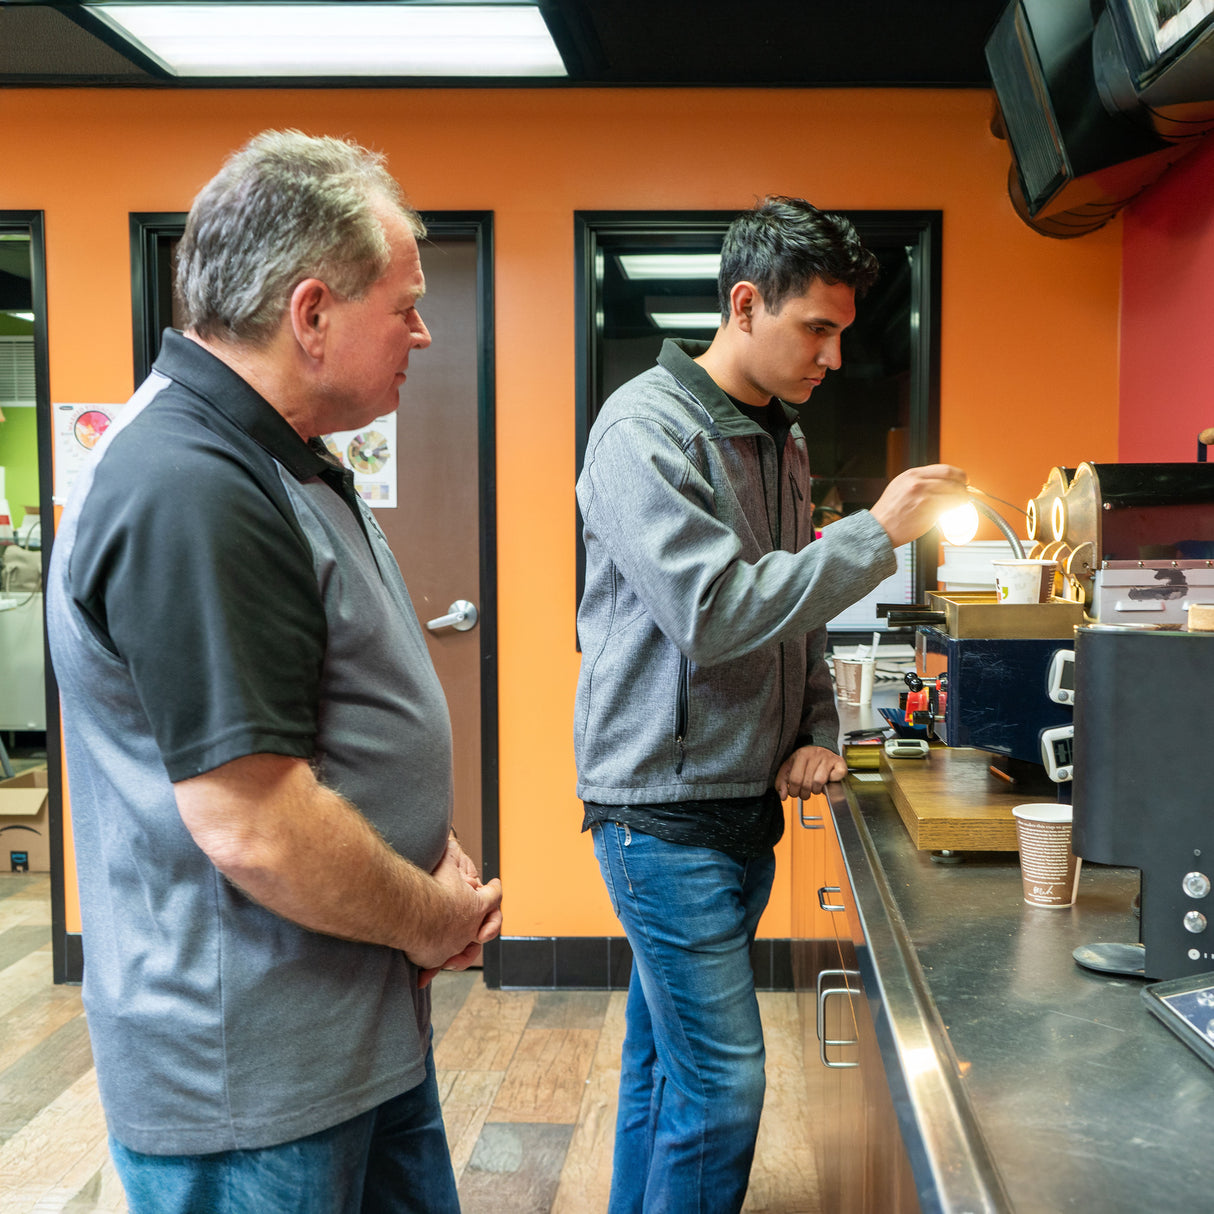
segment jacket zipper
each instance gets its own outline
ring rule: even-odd
[[[783,496],[779,473],[781,465],[780,454],[771,435],[755,436],[756,450],[760,471],[760,480],[763,488],[765,511],[768,519],[769,533],[773,551],[781,549],[782,530]],[[774,527],[772,521],[767,483],[760,444],[764,439],[771,440],[777,474],[776,480],[777,498]],[[785,727],[787,707],[785,642],[781,641],[778,650],[779,654],[780,720],[781,738]],[[803,498],[790,469],[789,481],[798,499]],[[792,551],[796,552],[797,524],[797,510],[793,510],[794,541]]]
[[[792,518],[794,532],[793,537],[793,551],[798,551],[799,533],[799,503],[803,502],[804,496],[793,474],[789,472],[789,480],[796,500],[794,507]]]
[[[775,444],[770,435],[765,433],[755,436],[756,456],[760,473],[760,481],[763,493],[766,519],[773,551],[780,548],[782,506],[779,481],[777,476],[777,503],[774,522],[773,521],[762,449],[762,445],[770,441],[775,452]],[[778,453],[776,453],[776,464],[778,469],[779,464]]]
[[[678,755],[675,767],[675,774],[681,774],[685,759],[685,737],[687,726],[689,707],[689,660],[686,655],[680,654],[676,707],[675,730]]]
[[[793,535],[793,541],[791,551],[796,552],[799,548],[799,503],[804,502],[804,496],[790,468],[789,475],[789,481],[795,499],[792,513]],[[781,730],[782,734],[786,724],[786,710],[787,706],[786,685],[786,659],[784,642],[780,642],[780,654],[781,722]],[[812,527],[809,540],[813,538]]]
[[[780,715],[780,732],[782,738],[786,723],[786,676],[785,645],[782,640],[779,645],[779,679],[781,700]],[[793,551],[796,552],[796,518],[797,512],[795,508],[793,514],[794,536]],[[782,514],[783,495],[781,490],[778,497],[777,515]],[[778,524],[776,547],[779,547],[779,533],[781,529]],[[795,481],[790,472],[789,479],[795,489]],[[781,489],[777,480],[777,489]]]

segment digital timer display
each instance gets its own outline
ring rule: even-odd
[[[1070,781],[1073,777],[1074,751],[1074,727],[1069,725],[1043,730],[1040,736],[1042,762],[1050,779],[1058,783]]]
[[[1070,766],[1073,761],[1073,737],[1059,737],[1052,740],[1055,763],[1058,767]]]
[[[1053,702],[1063,704],[1073,704],[1075,696],[1075,672],[1074,651],[1069,649],[1060,649],[1053,654],[1047,676],[1047,694]]]

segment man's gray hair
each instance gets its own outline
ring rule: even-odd
[[[424,225],[384,166],[384,157],[349,141],[288,130],[263,132],[230,157],[195,199],[177,255],[176,283],[187,326],[203,338],[260,345],[268,341],[278,327],[296,285],[309,277],[319,278],[340,298],[359,299],[387,269],[390,257],[388,241],[374,209],[377,204],[396,209],[406,218],[418,240],[426,234]]]

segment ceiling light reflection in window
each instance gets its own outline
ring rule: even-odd
[[[648,315],[653,324],[661,329],[668,330],[694,329],[715,331],[721,323],[721,315],[716,312],[668,312],[650,311]]]
[[[665,252],[652,254],[619,254],[618,258],[625,277],[635,281],[650,279],[717,279],[719,271],[720,253],[689,253]]]

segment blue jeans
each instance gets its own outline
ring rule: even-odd
[[[110,1150],[126,1193],[130,1214],[425,1214],[458,1214],[459,1202],[444,1129],[431,1050],[427,1057],[425,1080],[419,1086],[355,1118],[302,1139],[267,1148],[191,1156],[156,1156],[132,1152],[110,1137]]]
[[[770,894],[775,867],[774,853],[758,860],[738,861],[716,850],[666,842],[608,821],[593,827],[594,846],[614,908],[628,936],[634,959],[628,995],[609,1214],[711,1214],[739,1211],[745,1198],[765,1091],[765,1050],[749,955],[757,924]]]

